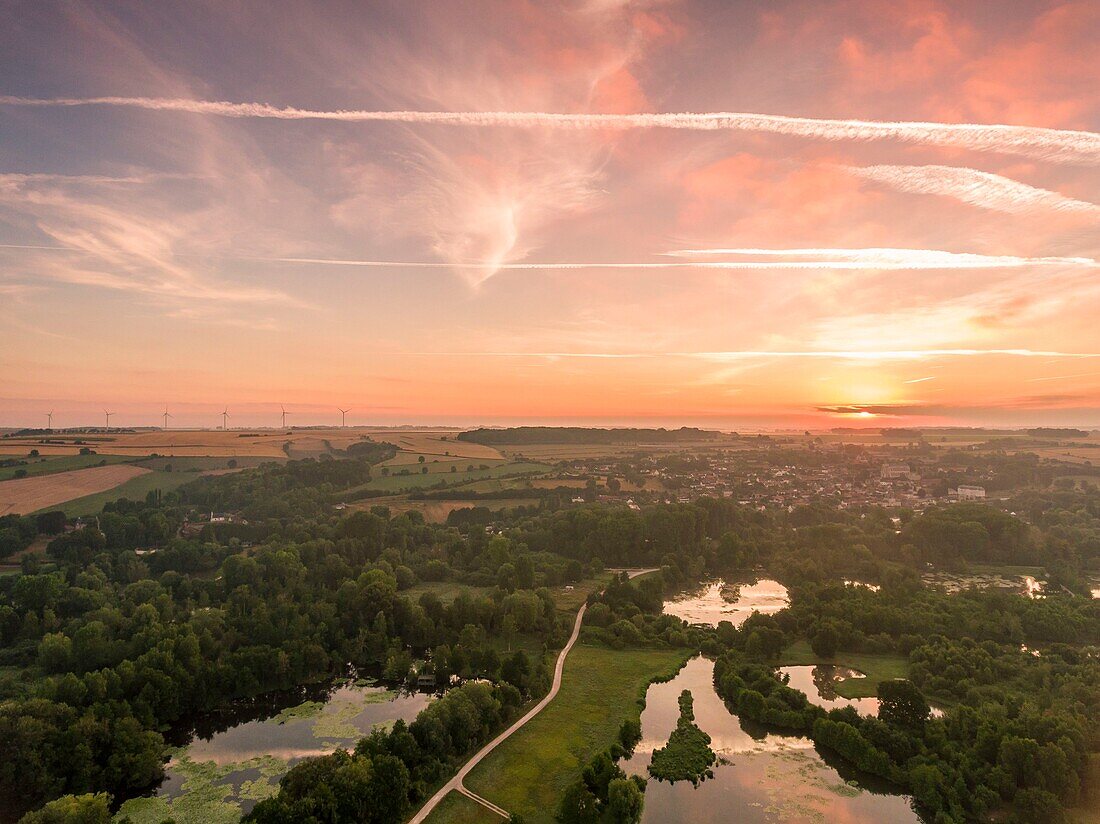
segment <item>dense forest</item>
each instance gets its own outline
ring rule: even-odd
[[[929,821],[965,821],[1007,811],[1021,821],[1054,821],[1079,798],[1100,721],[1100,607],[1076,594],[1100,554],[1100,493],[1079,489],[1021,494],[1011,511],[972,503],[893,515],[883,509],[839,510],[823,505],[764,511],[719,499],[631,508],[601,505],[530,509],[482,518],[476,508],[454,512],[446,524],[427,524],[417,512],[395,515],[382,506],[336,510],[346,490],[364,483],[387,450],[371,448],[349,459],[272,464],[190,483],[175,492],[113,503],[77,529],[60,514],[0,518],[0,546],[22,548],[39,535],[50,536],[45,557],[27,557],[21,574],[0,579],[0,794],[10,819],[53,802],[26,822],[58,820],[49,810],[106,810],[108,802],[152,787],[162,775],[167,731],[232,699],[332,676],[350,664],[404,680],[419,657],[440,683],[459,683],[409,724],[364,738],[352,751],[306,761],[289,771],[277,796],[256,806],[252,821],[401,821],[475,749],[549,688],[548,655],[500,654],[499,638],[519,638],[548,653],[563,645],[571,620],[557,611],[548,590],[619,566],[657,567],[661,572],[632,583],[616,578],[591,601],[582,638],[617,649],[660,645],[716,655],[715,684],[730,704],[750,719],[806,732],[820,746],[912,792]],[[896,653],[911,661],[910,681],[887,688],[880,718],[817,709],[775,677],[774,662],[787,645],[806,638],[827,658],[837,650]],[[692,627],[661,611],[666,590],[732,569],[765,571],[791,588],[791,607],[773,616],[753,616],[741,629]],[[951,595],[920,583],[926,565],[962,570],[974,562],[1041,565],[1057,585],[1045,599],[974,590]],[[629,816],[641,813],[641,788],[600,761],[571,793],[578,810]],[[440,581],[479,587],[446,604],[432,593],[404,594],[418,583]],[[879,583],[881,591],[843,586],[845,576]],[[930,718],[925,702],[933,696],[947,711]],[[210,511],[234,513],[225,523],[202,519]]]

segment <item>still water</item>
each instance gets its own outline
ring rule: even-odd
[[[816,666],[791,666],[779,668],[779,672],[787,676],[789,686],[804,693],[811,703],[828,710],[850,707],[855,708],[861,715],[877,715],[879,703],[878,698],[870,697],[850,699],[837,695],[836,684],[845,680],[865,677],[861,672],[844,666],[824,665]]]
[[[291,693],[274,693],[232,706],[223,713],[204,718],[181,745],[172,751],[162,784],[149,796],[126,800],[115,819],[129,816],[133,824],[158,824],[170,818],[178,824],[236,822],[259,801],[277,792],[279,779],[300,759],[331,753],[338,748],[353,749],[358,740],[378,726],[388,727],[401,718],[410,723],[432,698],[428,695],[388,689],[369,680],[346,680]]]
[[[834,759],[823,757],[806,737],[773,731],[741,720],[726,707],[713,688],[713,662],[700,656],[691,660],[671,682],[650,686],[641,718],[642,739],[631,758],[620,763],[628,773],[648,777],[647,768],[653,751],[665,744],[679,717],[678,696],[683,689],[692,691],[696,724],[712,737],[712,747],[721,760],[713,769],[714,776],[695,787],[689,782],[668,783],[654,779],[648,780],[642,824],[707,824],[734,821],[745,824],[771,824],[775,822],[847,822],[851,824],[911,823],[920,822],[907,797],[881,780],[860,774]]]
[[[664,612],[681,618],[691,624],[701,624],[715,626],[722,621],[728,621],[738,627],[754,612],[773,614],[789,606],[788,590],[776,580],[762,579],[750,583],[728,583],[722,580],[706,583],[703,587],[665,602]]]

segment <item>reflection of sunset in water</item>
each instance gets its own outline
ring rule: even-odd
[[[697,788],[689,782],[670,783],[651,779],[647,785],[642,824],[715,824],[734,821],[743,824],[816,821],[866,824],[919,822],[907,796],[889,792],[894,789],[866,776],[856,776],[842,766],[843,776],[822,758],[808,737],[773,732],[753,724],[742,724],[713,690],[713,662],[700,656],[689,661],[676,677],[667,683],[651,685],[646,694],[646,705],[641,717],[642,739],[631,758],[620,763],[628,774],[646,776],[652,750],[665,745],[679,715],[677,697],[684,688],[692,692],[696,724],[712,738],[711,746],[722,760],[713,770],[714,777],[701,782]]]
[[[789,600],[787,589],[776,580],[762,579],[751,584],[728,584],[720,580],[706,585],[703,590],[665,603],[664,612],[681,618],[689,623],[716,626],[721,621],[729,621],[735,626],[740,626],[753,611],[771,615],[787,607]]]

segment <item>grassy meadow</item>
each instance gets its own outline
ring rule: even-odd
[[[641,699],[650,680],[673,673],[684,663],[685,651],[641,649],[619,651],[580,644],[567,657],[561,691],[542,712],[493,751],[467,776],[466,785],[473,791],[533,824],[548,824],[554,821],[558,804],[568,786],[591,757],[617,740],[619,728],[626,718],[640,718]]]

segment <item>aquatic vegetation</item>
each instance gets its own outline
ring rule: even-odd
[[[695,784],[707,777],[712,777],[711,769],[717,757],[710,746],[711,738],[694,723],[693,699],[690,690],[684,690],[679,697],[680,718],[665,747],[654,750],[649,768],[650,774],[659,779],[674,782],[680,780],[690,780]]]
[[[174,760],[172,766],[183,778],[180,794],[173,798],[159,796],[130,799],[123,804],[116,816],[116,822],[127,818],[134,824],[160,824],[167,819],[179,824],[235,824],[242,814],[237,799],[259,800],[275,793],[279,787],[273,780],[287,771],[287,763],[271,756],[261,756],[246,761],[218,765],[212,761],[197,762],[190,759],[184,750],[182,755]],[[235,794],[233,783],[225,780],[234,774],[258,769],[260,778],[243,781],[239,792]]]
[[[285,708],[276,715],[266,721],[267,723],[280,724],[284,724],[316,717],[322,712],[325,706],[324,702],[316,701],[308,701],[294,707]]]
[[[355,718],[360,715],[366,705],[390,702],[398,695],[395,691],[370,687],[357,687],[348,699],[329,702],[315,717],[312,729],[314,737],[321,740],[330,740],[353,741],[363,736],[365,732],[353,723]]]

